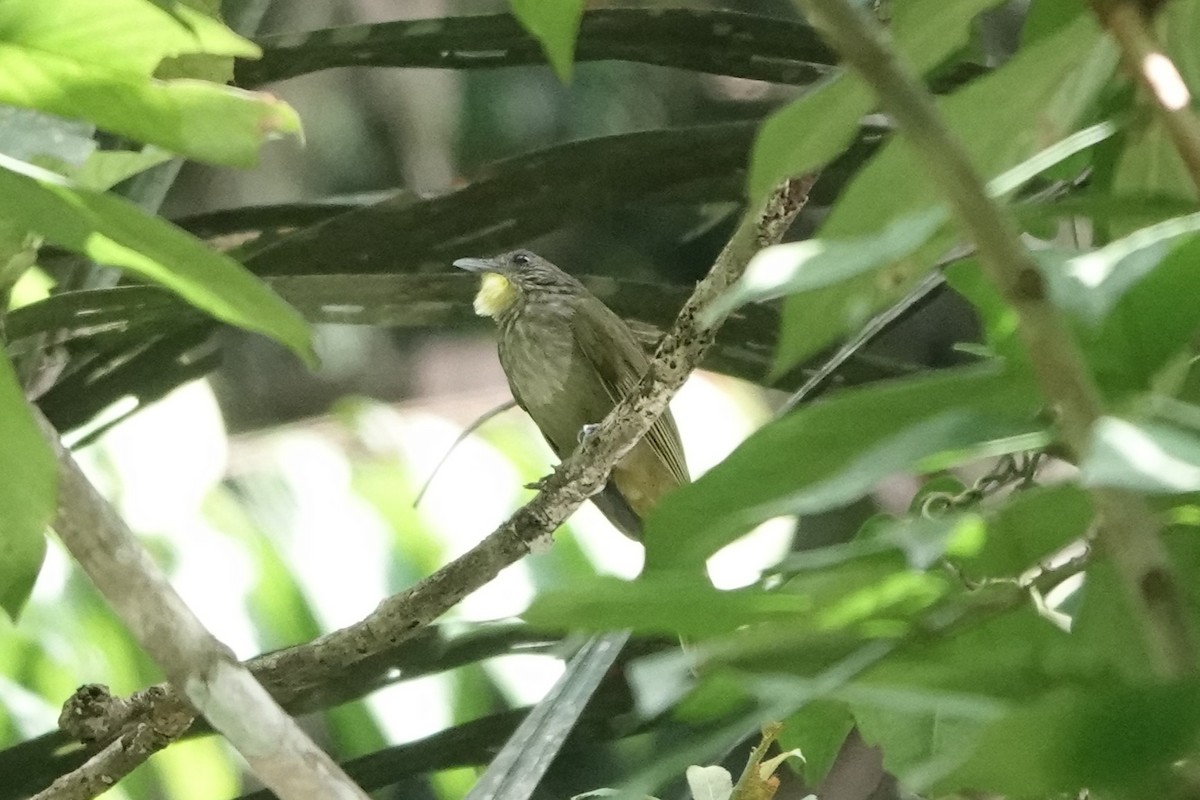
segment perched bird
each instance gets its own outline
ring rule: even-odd
[[[573,452],[587,426],[600,422],[647,370],[650,362],[627,324],[575,279],[545,259],[524,249],[485,259],[459,259],[453,265],[483,275],[474,310],[497,321],[499,358],[516,402],[529,414],[560,459]],[[526,717],[469,794],[468,800],[507,796],[510,789],[524,798],[529,787],[536,786],[628,639],[628,630],[593,637],[571,660],[565,672],[545,699]],[[678,431],[669,410],[659,418],[645,437],[614,467],[608,485],[591,499],[612,523],[626,535],[641,540],[642,521],[665,494],[689,480]]]
[[[526,250],[518,250],[485,259],[467,258],[454,261],[454,266],[483,275],[474,305],[477,314],[494,318],[499,328],[498,355],[516,402],[528,413],[561,460],[574,450],[586,426],[600,422],[620,399],[634,387],[648,368],[649,360],[629,326],[578,281],[547,260]],[[615,466],[608,485],[592,499],[611,522],[626,535],[640,540],[643,520],[665,494],[689,480],[680,438],[669,410],[659,418],[645,437]]]

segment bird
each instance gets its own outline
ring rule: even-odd
[[[528,250],[520,249],[487,258],[461,258],[453,266],[482,275],[473,304],[476,314],[493,318],[498,328],[498,357],[516,403],[528,414],[560,460],[572,453],[590,427],[600,422],[623,396],[635,387],[649,367],[649,359],[629,325],[575,278],[549,261]],[[667,493],[690,481],[682,444],[675,420],[668,409],[628,454],[615,465],[607,485],[591,500],[617,529],[634,540],[642,540],[643,521]]]
[[[516,404],[526,411],[560,460],[571,454],[592,426],[600,422],[649,369],[649,360],[630,327],[576,279],[536,253],[521,249],[491,257],[457,259],[453,266],[482,275],[473,304],[476,314],[493,318],[497,326],[499,359]],[[471,800],[495,797],[516,774],[522,787],[536,786],[605,674],[610,670],[630,637],[630,630],[594,635],[573,658],[551,692],[522,722],[467,797]],[[667,493],[690,481],[679,433],[671,412],[667,409],[629,453],[616,464],[605,487],[590,499],[618,530],[640,542],[645,518]],[[560,702],[569,695],[574,702]]]

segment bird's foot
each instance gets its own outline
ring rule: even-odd
[[[594,434],[599,427],[599,424],[584,424],[581,428],[578,434],[578,441],[581,445]]]
[[[547,483],[552,476],[551,475],[547,475],[535,481],[525,484],[524,488],[535,491],[540,491],[544,489]]]

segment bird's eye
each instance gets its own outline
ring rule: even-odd
[[[513,254],[511,261],[517,265],[528,265],[532,261],[530,254],[523,252],[518,252]]]

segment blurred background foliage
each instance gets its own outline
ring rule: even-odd
[[[474,281],[447,268],[451,260],[526,245],[578,275],[652,342],[706,271],[743,210],[753,143],[764,118],[787,139],[788,104],[832,70],[833,58],[787,1],[587,3],[570,83],[563,85],[500,1],[226,0],[223,18],[264,47],[264,59],[234,62],[234,83],[285,99],[304,122],[304,137],[265,145],[258,166],[240,171],[139,152],[122,136],[43,116],[0,116],[0,150],[11,157],[85,161],[92,148],[138,154],[115,190],[238,259],[313,322],[318,370],[276,340],[218,324],[171,296],[49,247],[14,288],[4,336],[25,386],[209,628],[242,658],[309,640],[358,619],[469,547],[530,495],[522,487],[547,473],[552,455],[520,411],[495,417],[453,451],[416,508],[413,500],[453,441],[475,418],[509,399],[489,329],[469,311]],[[681,765],[727,757],[735,772],[761,719],[788,718],[781,744],[802,747],[808,763],[786,774],[781,799],[820,785],[823,800],[901,796],[887,769],[922,791],[948,780],[1036,797],[1097,781],[1130,797],[1156,782],[1193,730],[1194,700],[1120,680],[1146,667],[1105,565],[1090,573],[1086,604],[1076,574],[1048,583],[1035,612],[1014,580],[1084,536],[1092,509],[1078,485],[1030,488],[1040,458],[994,457],[1047,446],[1051,436],[1021,367],[926,373],[1015,353],[1010,318],[961,252],[945,286],[930,286],[833,376],[836,389],[918,375],[778,420],[660,518],[676,534],[708,522],[721,544],[766,518],[753,534],[725,546],[708,564],[716,588],[600,581],[639,573],[642,549],[618,536],[590,505],[577,512],[551,549],[519,562],[408,646],[385,671],[351,675],[299,703],[305,727],[379,797],[461,798],[580,640],[555,632],[579,623],[644,626],[635,647],[589,709],[536,797],[564,797],[638,776],[665,798],[682,796]],[[1084,248],[1195,208],[1195,195],[1165,142],[1103,59],[1076,59],[1062,38],[1023,62],[1023,77],[978,95],[1020,131],[978,121],[990,178],[1085,123],[1119,116],[1122,132],[1062,156],[1019,194],[1028,231]],[[0,799],[32,793],[82,758],[54,731],[61,702],[81,683],[102,682],[124,695],[162,679],[54,540],[18,625],[0,617]],[[911,289],[911,273],[875,270],[786,302],[742,306],[723,330],[712,355],[674,403],[693,475],[722,463],[858,324]],[[909,2],[919,26],[905,42],[936,92],[977,86],[1024,45],[1082,29],[1070,47],[1093,47],[1100,32],[1078,23],[1082,2]],[[200,735],[164,750],[110,793],[118,798],[229,798],[257,789],[220,738]],[[805,130],[833,154],[789,238],[808,238],[867,164],[888,162],[888,122],[847,99],[845,130]],[[1152,396],[1195,323],[1188,278],[1146,291],[1175,297],[1161,342],[1114,355],[1105,328],[1088,354],[1115,376],[1106,392]],[[876,171],[865,227],[887,219],[915,182]],[[705,680],[697,683],[677,655],[676,631],[715,640]],[[1137,739],[1091,737],[1146,718],[1146,708],[1174,708],[1178,726]],[[832,312],[811,315],[819,334],[777,358],[783,312],[796,332],[824,296]],[[1193,52],[1200,1],[1179,0],[1171,46]],[[1170,543],[1186,571],[1197,561],[1185,532],[1195,508],[1164,500],[1178,526]],[[1196,382],[1184,374],[1174,409],[1187,424]],[[1051,484],[1076,475],[1057,461],[1040,473]],[[792,505],[745,506],[759,489]],[[973,747],[1013,769],[1000,776]],[[938,256],[922,238],[921,269]]]

